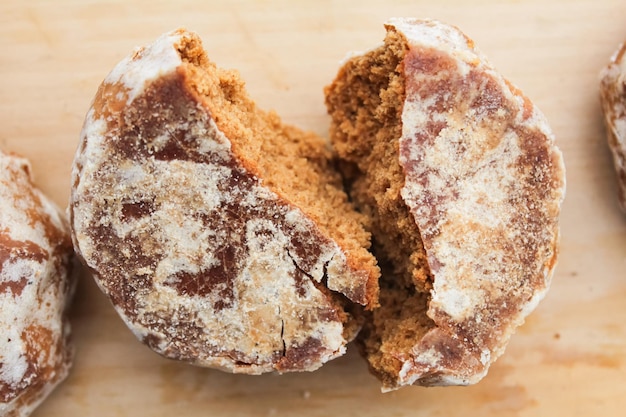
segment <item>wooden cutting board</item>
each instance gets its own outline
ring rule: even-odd
[[[2,0],[0,10],[0,148],[20,153],[32,160],[37,184],[63,208],[68,203],[70,167],[84,115],[101,80],[113,66],[136,46],[148,43],[163,32],[183,25],[200,33],[211,58],[221,66],[239,69],[252,95],[262,107],[275,109],[287,121],[327,136],[328,121],[323,104],[322,88],[333,79],[339,62],[348,51],[369,49],[384,38],[383,21],[392,16],[434,17],[460,27],[473,39],[501,72],[527,93],[549,118],[566,160],[568,188],[562,214],[561,256],[550,294],[515,335],[506,352],[480,384],[471,387],[429,388],[411,387],[384,395],[353,347],[347,355],[310,374],[243,376],[196,368],[162,359],[135,340],[87,274],[81,278],[72,317],[77,355],[72,373],[35,414],[39,416],[202,416],[211,415],[308,416],[347,415],[370,416],[624,416],[626,410],[626,216],[618,211],[615,195],[616,185],[606,144],[598,100],[598,73],[620,41],[626,39],[626,1],[618,0],[439,1],[251,1],[90,1],[74,0],[36,1]]]

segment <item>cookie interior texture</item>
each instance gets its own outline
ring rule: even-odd
[[[334,146],[342,160],[341,168],[346,180],[349,192],[358,207],[372,220],[373,251],[381,264],[383,272],[380,282],[380,307],[372,312],[358,338],[360,346],[368,360],[371,369],[386,386],[394,386],[402,363],[396,356],[398,352],[408,352],[435,324],[426,314],[432,280],[418,228],[401,196],[401,190],[404,184],[404,172],[399,163],[399,140],[402,134],[402,114],[405,91],[402,61],[407,51],[406,38],[394,31],[389,31],[383,45],[361,56],[353,58],[341,69],[335,81],[326,89],[327,105],[333,121],[330,134]]]
[[[248,171],[263,179],[263,184],[281,197],[298,207],[315,222],[324,234],[332,239],[348,254],[348,262],[351,267],[365,271],[369,278],[366,297],[366,307],[371,308],[377,306],[379,269],[374,258],[368,250],[370,246],[370,234],[367,230],[368,218],[355,210],[343,189],[341,176],[333,166],[333,159],[329,146],[323,138],[282,122],[276,113],[262,111],[247,95],[244,84],[236,71],[220,69],[209,61],[198,38],[186,37],[177,47],[189,73],[194,75],[188,80],[201,96],[217,126],[231,141],[233,151],[237,154]],[[350,303],[343,303],[348,308]]]

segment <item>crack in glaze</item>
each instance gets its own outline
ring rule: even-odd
[[[291,254],[289,250],[290,249],[286,249],[286,253],[293,263],[294,267],[300,272],[310,279],[310,280],[315,281],[314,277],[309,273],[306,272],[303,268],[299,266],[295,259]],[[326,268],[327,263],[325,263],[324,266]],[[326,272],[324,268],[324,273],[326,276]]]
[[[278,314],[280,318],[281,322],[281,327],[280,336],[282,343],[283,348],[282,349],[281,356],[284,357],[286,356],[286,343],[284,339],[284,321],[281,316],[281,310],[279,305],[278,307]]]

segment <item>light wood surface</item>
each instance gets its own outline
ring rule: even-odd
[[[345,1],[113,1],[101,2],[78,0],[36,1],[3,0],[0,4],[0,148],[20,153],[31,160],[38,185],[62,207],[67,205],[71,164],[83,118],[98,85],[111,68],[136,46],[148,43],[163,32],[183,25],[200,33],[210,56],[219,66],[239,69],[252,95],[262,107],[275,109],[286,120],[327,137],[328,118],[324,109],[322,88],[333,79],[339,62],[348,51],[369,49],[384,38],[383,21],[392,16],[432,17],[457,25],[472,38],[501,72],[528,94],[549,118],[565,157],[568,183],[561,224],[561,255],[550,293],[515,336],[506,352],[480,384],[471,387],[429,388],[410,387],[384,395],[353,347],[347,355],[310,374],[243,376],[196,368],[163,359],[136,341],[88,276],[82,276],[72,316],[77,355],[71,375],[34,416],[315,416],[626,416],[626,216],[618,211],[615,195],[616,185],[606,144],[598,100],[598,73],[620,41],[626,40],[626,4],[625,0],[411,1],[373,0]]]

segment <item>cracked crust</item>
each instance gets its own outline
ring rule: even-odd
[[[602,70],[600,86],[601,100],[605,118],[605,122],[607,133],[608,144],[613,156],[613,160],[618,182],[618,200],[621,208],[626,214],[626,43],[622,43],[611,58],[609,65]]]
[[[70,278],[72,254],[72,248],[67,221],[54,204],[33,187],[29,164],[25,159],[0,152],[0,304],[2,308],[0,319],[0,415],[10,417],[28,416],[68,374],[72,356],[72,351],[69,341],[70,326],[66,314],[72,288]]]
[[[393,19],[386,24],[388,34],[384,45],[364,54],[350,57],[326,92],[328,109],[332,117],[331,140],[346,165],[343,170],[350,182],[352,196],[362,210],[372,216],[374,249],[381,263],[390,265],[381,278],[381,307],[373,311],[358,340],[374,374],[380,378],[386,391],[406,385],[465,385],[479,381],[502,352],[511,335],[547,292],[556,262],[558,238],[558,218],[565,189],[564,164],[544,115],[517,89],[495,71],[467,37],[456,28],[431,20]]]
[[[276,115],[261,112],[247,96],[237,74],[219,69],[209,62],[196,35],[180,30],[167,34],[123,60],[102,83],[86,118],[74,163],[70,213],[75,248],[130,329],[153,350],[167,357],[238,373],[260,373],[311,370],[344,353],[347,342],[357,330],[350,304],[357,303],[369,308],[376,306],[378,269],[367,249],[370,235],[363,228],[364,218],[354,211],[340,187],[341,178],[330,170],[330,154],[321,139],[280,123]],[[345,225],[331,224],[336,215]]]

